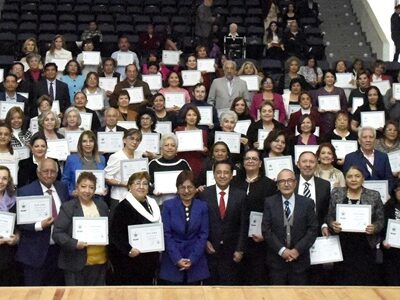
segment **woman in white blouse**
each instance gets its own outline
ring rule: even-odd
[[[45,63],[46,64],[53,61],[53,59],[64,59],[69,62],[72,58],[72,53],[69,51],[65,49],[65,40],[63,36],[61,35],[56,35],[53,40],[51,44],[50,49],[46,52]]]

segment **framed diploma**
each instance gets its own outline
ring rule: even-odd
[[[364,101],[365,100],[361,97],[354,97],[353,100],[352,109],[352,113],[353,115],[355,111],[356,111],[359,106],[363,105]]]
[[[296,104],[290,104],[289,107],[289,116],[293,113],[294,113],[300,110],[301,108],[301,106]]]
[[[236,132],[245,135],[247,135],[247,132],[249,127],[251,123],[251,120],[238,120],[236,124],[234,130]]]
[[[382,95],[385,95],[387,91],[391,88],[391,85],[389,80],[384,80],[382,81],[376,81],[370,82],[371,87],[372,86],[376,86],[380,91]]]
[[[355,87],[351,84],[351,82],[353,79],[353,74],[351,73],[336,73],[336,81],[335,85],[336,87],[345,88],[351,88]]]
[[[52,104],[51,111],[52,111],[58,115],[60,114],[60,101],[58,100],[54,100]]]
[[[114,77],[99,77],[99,87],[100,87],[106,91],[114,91],[115,87],[118,82],[118,78]]]
[[[140,103],[144,101],[144,98],[143,87],[132,87],[134,88],[129,88],[123,89],[129,92],[130,99],[129,103],[131,104]]]
[[[76,182],[79,176],[82,172],[90,172],[94,174],[96,178],[96,189],[95,193],[98,194],[103,194],[106,189],[105,184],[105,171],[103,170],[75,170],[75,180]]]
[[[39,196],[34,196],[16,197],[16,201],[17,223],[18,225],[25,224],[33,224],[41,221],[51,216],[52,216],[52,201],[50,196],[41,195]]]
[[[400,220],[388,219],[387,229],[386,234],[386,241],[391,247],[400,248]]]
[[[162,63],[166,65],[178,65],[180,60],[180,56],[182,52],[180,51],[167,50],[163,50],[162,53]]]
[[[259,80],[258,75],[242,75],[238,77],[246,82],[248,91],[259,91]]]
[[[141,154],[147,151],[157,154],[159,154],[160,150],[160,134],[158,133],[146,133],[142,134],[142,140],[139,145],[135,152],[136,157],[136,153]]]
[[[310,249],[310,261],[311,265],[330,263],[343,261],[342,251],[339,236],[335,235],[332,235],[328,237],[317,237],[315,242]]]
[[[68,59],[54,58],[51,61],[51,62],[56,64],[57,66],[58,72],[63,72],[63,70],[64,70],[67,63],[68,63]]]
[[[371,224],[371,205],[363,205],[341,204],[336,204],[336,221],[341,224],[342,232],[365,232],[367,225]]]
[[[14,213],[0,211],[0,236],[3,238],[10,238],[10,237],[14,232],[14,228],[15,224],[16,214]]]
[[[211,106],[198,106],[198,111],[199,109],[201,119],[200,120],[199,125],[213,125],[213,107]]]
[[[241,134],[236,132],[230,132],[216,131],[215,134],[215,138],[214,143],[219,141],[223,141],[227,144],[229,148],[231,153],[234,153],[239,154],[240,152],[240,142]]]
[[[197,59],[197,70],[204,72],[210,73],[214,73],[215,71],[215,59],[211,58],[206,58],[208,59]]]
[[[389,187],[388,180],[365,180],[363,184],[364,187],[368,189],[374,190],[378,192],[384,205],[390,197],[389,194]]]
[[[162,88],[162,78],[161,74],[150,74],[146,75],[142,75],[142,80],[148,84],[150,90],[155,91],[157,91]]]
[[[165,104],[166,108],[172,108],[175,106],[181,108],[185,103],[185,94],[181,92],[177,92],[175,93],[171,92],[168,92],[164,93],[165,100]]]
[[[250,214],[249,220],[249,224],[248,237],[253,237],[251,236],[256,235],[261,236],[262,234],[261,225],[262,223],[263,213],[259,212],[251,211]]]
[[[71,152],[78,152],[77,147],[79,138],[82,132],[80,131],[65,131],[65,139],[67,140],[68,144],[68,150]]]
[[[223,113],[230,110],[229,108],[218,108],[217,111],[218,118],[221,118],[222,113]]]
[[[95,66],[100,64],[101,60],[101,56],[99,51],[82,51],[83,64],[86,65],[93,65]]]
[[[295,159],[294,161],[296,164],[302,152],[310,151],[314,153],[315,155],[318,148],[320,146],[316,145],[295,145],[294,148],[295,155],[294,158]]]
[[[30,119],[30,124],[29,128],[32,133],[33,134],[39,131],[38,120],[38,118],[36,117]]]
[[[123,132],[97,132],[97,133],[99,152],[108,153],[113,153],[123,149]]]
[[[338,159],[344,159],[347,154],[357,151],[358,147],[358,145],[357,141],[349,140],[336,140],[332,139],[331,142],[332,145],[335,149],[336,155]]]
[[[117,65],[120,66],[126,66],[133,63],[134,62],[134,58],[133,53],[129,52],[123,52],[119,51],[117,54]]]
[[[172,122],[170,121],[158,121],[156,124],[155,131],[161,134],[171,133],[172,131]]]
[[[182,78],[183,82],[183,86],[193,86],[200,82],[201,80],[201,71],[197,70],[182,70],[181,73]]]
[[[0,165],[7,167],[10,171],[11,176],[15,185],[18,184],[18,162],[16,161],[10,161],[0,160]]]
[[[321,110],[330,111],[338,111],[341,109],[340,104],[340,100],[339,95],[327,95],[323,96],[318,96],[318,106]]]
[[[129,244],[134,248],[138,249],[141,253],[156,252],[161,252],[165,250],[164,242],[164,238],[163,223],[149,223],[151,224],[135,225],[129,225],[128,230]]]
[[[89,245],[108,245],[109,241],[108,236],[108,217],[97,217],[93,218],[83,217],[73,217],[73,230],[72,237],[77,240],[87,243]]]
[[[68,141],[65,139],[58,139],[56,140],[47,140],[48,149],[47,150],[47,157],[48,157],[56,159],[60,161],[65,161],[70,153],[68,145]]]
[[[178,176],[182,171],[183,170],[179,170],[177,171],[172,171],[154,172],[154,189],[155,193],[168,194],[175,193],[177,192],[176,185],[176,180]]]
[[[104,109],[104,103],[103,94],[97,93],[93,94],[87,94],[87,99],[88,101],[86,107],[92,110],[100,110]]]
[[[264,142],[265,140],[268,136],[271,131],[270,130],[258,129],[258,140],[257,140],[259,144],[258,148],[259,150],[263,150],[264,148]]]
[[[293,171],[293,167],[292,156],[288,156],[272,157],[268,157],[264,158],[265,174],[265,176],[276,181],[278,173],[282,170],[284,169],[288,169]]]
[[[375,128],[375,129],[382,128],[384,127],[385,123],[385,112],[383,111],[369,111],[367,112],[361,112],[361,127],[369,126]]]
[[[128,181],[130,176],[135,173],[142,172],[148,172],[148,159],[146,158],[141,158],[143,159],[123,160],[121,162],[121,178],[122,182],[127,183]]]
[[[179,152],[196,151],[203,151],[204,146],[203,141],[203,135],[202,130],[190,130],[186,131],[176,131],[175,133],[177,137],[178,141],[178,147],[177,151]]]
[[[210,186],[216,184],[216,183],[213,172],[212,170],[208,170],[207,172],[206,170],[206,186]],[[233,170],[233,176],[236,176],[237,175],[237,171],[235,170]]]
[[[28,147],[24,146],[25,147],[21,147],[15,148],[13,149],[14,153],[15,156],[20,160],[26,159],[30,157],[30,149]]]
[[[93,115],[92,113],[80,112],[81,120],[81,127],[85,129],[83,130],[91,130],[92,125],[92,121]]]
[[[400,83],[393,83],[392,86],[392,90],[393,98],[396,100],[400,100]]]
[[[0,119],[5,120],[7,114],[9,110],[13,107],[20,107],[24,112],[24,103],[22,102],[14,102],[4,101],[0,101]]]
[[[132,128],[137,129],[137,126],[136,121],[119,121],[118,120],[117,125],[122,127],[127,130],[132,129]]]
[[[396,150],[398,151],[389,152],[387,153],[389,160],[392,171],[393,172],[400,172],[400,150]]]

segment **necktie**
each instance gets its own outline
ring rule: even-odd
[[[52,217],[55,218],[56,218],[58,214],[57,215],[57,211],[55,202],[52,192],[54,192],[50,189],[46,191],[50,196],[52,201]]]
[[[224,195],[227,194],[223,191],[222,191],[218,194],[220,194],[220,201],[219,210],[221,218],[222,219],[224,219],[226,209],[225,204]]]
[[[49,95],[52,101],[54,101],[54,93],[53,82],[50,82]]]
[[[307,182],[305,182],[304,187],[303,197],[304,196],[310,198],[311,198],[311,192],[309,186],[311,185]]]
[[[291,212],[289,204],[291,203],[287,200],[285,202],[284,200],[285,210],[285,214],[286,218],[289,218]]]

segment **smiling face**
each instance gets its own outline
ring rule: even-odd
[[[345,73],[347,68],[344,62],[343,61],[339,61],[336,66],[336,72],[339,73]]]
[[[292,83],[291,89],[291,93],[292,93],[296,95],[300,93],[302,89],[301,86],[301,84],[297,82],[293,84]]]
[[[10,75],[5,78],[4,85],[6,91],[11,94],[14,94],[17,88],[18,84],[16,78],[14,76]]]
[[[368,87],[370,83],[369,80],[369,76],[368,78],[367,74],[361,74],[358,79],[358,83],[360,88],[366,88]]]
[[[234,119],[232,118],[226,117],[222,120],[221,125],[221,127],[222,131],[227,132],[233,132],[236,125],[236,123]]]
[[[297,163],[297,165],[303,178],[307,180],[311,178],[314,174],[317,164],[317,160],[314,154],[310,153],[305,153],[301,154]]]
[[[33,144],[31,148],[32,153],[35,157],[40,159],[45,157],[47,150],[47,145],[44,139],[36,139]]]
[[[96,186],[94,182],[88,179],[82,179],[76,186],[76,194],[81,203],[89,203],[91,202],[94,195],[95,194]]]
[[[92,74],[88,77],[87,84],[89,88],[94,88],[98,87],[98,80],[96,76],[97,75]]]
[[[241,100],[237,101],[234,107],[234,111],[239,115],[243,114],[245,112],[246,108],[246,104],[244,100]]]
[[[302,94],[300,97],[300,98],[299,102],[301,107],[305,110],[307,110],[311,108],[312,99],[311,98],[308,94]]]
[[[118,106],[122,108],[127,108],[129,105],[129,101],[130,101],[128,96],[126,95],[119,95],[118,98]]]
[[[244,67],[243,71],[244,75],[254,75],[255,73],[255,71],[252,65],[250,64],[246,64]]]
[[[141,141],[140,137],[136,134],[132,134],[124,139],[123,140],[125,147],[125,149],[129,151],[130,152],[135,152],[138,147]]]
[[[200,101],[204,101],[206,96],[206,90],[205,86],[201,85],[201,86],[196,87],[194,91],[194,96],[195,100]]]
[[[105,114],[105,122],[108,127],[113,128],[117,123],[118,116],[118,112],[114,109],[109,109],[111,110],[107,110]]]
[[[221,163],[216,166],[214,170],[214,176],[216,183],[219,188],[223,190],[227,188],[229,185],[233,177],[233,172],[230,165],[229,164]]]
[[[57,175],[57,166],[55,161],[51,159],[46,159],[40,163],[40,171],[38,167],[37,172],[37,173],[39,181],[48,188],[50,188],[52,184],[56,181]]]
[[[296,73],[296,75],[299,70],[299,66],[300,68],[298,61],[294,60],[292,60],[289,65],[289,72],[292,73]]]
[[[271,78],[266,78],[262,85],[263,92],[264,91],[266,91],[271,92],[273,89],[273,82]]]
[[[134,180],[130,186],[129,185],[129,190],[134,197],[139,201],[143,201],[145,200],[148,193],[149,185],[149,183],[147,179],[145,178],[139,178],[135,180]]]
[[[79,127],[78,126],[78,113],[74,111],[71,111],[67,116],[67,126],[71,128]]]
[[[260,112],[260,117],[263,122],[267,123],[272,122],[274,115],[274,111],[272,106],[268,105],[263,105]]]
[[[77,63],[73,61],[74,62],[70,62],[67,67],[68,72],[70,75],[74,75],[78,73],[78,65]]]
[[[54,42],[55,49],[60,50],[62,49],[63,45],[63,39],[60,37],[59,37],[55,39]]]
[[[282,170],[278,175],[277,179],[277,183],[278,189],[285,198],[287,199],[291,197],[295,190],[297,182],[295,178],[295,176],[293,172],[286,170]]]
[[[301,132],[302,133],[311,133],[312,127],[312,123],[311,119],[307,117],[307,118],[304,119],[300,126]]]
[[[200,58],[207,58],[207,52],[205,47],[200,47],[197,52],[197,57]]]
[[[56,122],[55,118],[53,114],[49,113],[45,118],[43,122],[43,128],[47,130],[48,131],[52,131],[54,130],[56,126]]]
[[[170,88],[171,87],[175,88],[180,86],[180,82],[178,74],[174,72],[172,72],[168,78],[168,83]]]
[[[163,96],[161,95],[160,95],[156,97],[153,102],[153,107],[155,110],[156,111],[163,111],[165,108],[165,100]]]
[[[108,60],[106,61],[105,61],[103,65],[103,69],[104,73],[108,74],[112,74],[114,71],[114,65],[113,61],[109,60]]]
[[[150,115],[146,114],[143,114],[140,119],[140,128],[143,130],[151,130],[151,127],[153,123],[153,121]]]
[[[398,138],[398,134],[399,132],[397,127],[393,124],[388,124],[385,129],[384,134],[385,138],[393,142],[397,140]]]
[[[359,139],[359,142],[361,149],[368,152],[374,150],[375,138],[372,130],[363,130],[361,135]]]
[[[172,159],[176,156],[177,152],[177,146],[175,142],[172,138],[168,138],[170,139],[166,139],[163,146],[162,147],[162,156],[167,159]]]
[[[334,157],[333,153],[329,147],[322,147],[318,158],[320,163],[324,165],[332,165],[333,161],[334,161]]]
[[[370,105],[376,106],[378,102],[379,99],[379,95],[377,90],[373,88],[371,88],[368,92],[368,101]]]
[[[197,68],[197,60],[195,56],[189,56],[187,59],[186,66],[188,70],[196,70]]]
[[[40,61],[38,58],[34,57],[32,57],[29,61],[28,65],[31,70],[37,70],[39,69]]]
[[[358,170],[353,168],[350,168],[346,174],[345,181],[346,181],[346,185],[348,188],[349,189],[355,191],[359,190],[362,186],[364,182],[364,177],[362,173]]]
[[[286,139],[284,135],[279,135],[277,138],[270,143],[270,150],[273,154],[277,155],[281,155],[285,149],[286,145]]]
[[[4,193],[7,188],[7,186],[10,180],[9,173],[7,170],[0,170],[0,194],[4,194]]]
[[[214,146],[212,155],[215,161],[220,161],[228,159],[228,150],[224,145],[220,144],[219,144],[215,146]]]
[[[335,78],[333,74],[329,72],[328,71],[325,75],[324,80],[325,84],[330,87],[334,85],[335,82]]]
[[[258,172],[262,165],[262,162],[258,154],[258,152],[254,151],[248,151],[245,155],[243,159],[244,168],[246,171],[247,172]]]
[[[194,110],[190,109],[189,109],[186,114],[185,121],[188,126],[196,126],[198,118],[198,116],[196,112]]]
[[[0,126],[0,146],[3,148],[8,147],[11,141],[11,134],[10,130],[6,127],[2,126],[1,128]]]
[[[79,109],[85,108],[86,104],[87,104],[87,100],[86,96],[82,93],[78,92],[74,97],[75,107]]]
[[[81,144],[82,142],[82,148],[85,156],[89,156],[93,154],[93,153],[95,142],[92,138],[85,134],[82,138]]]
[[[225,76],[228,80],[231,80],[236,74],[236,70],[235,65],[231,62],[224,64],[224,68],[223,68]]]
[[[339,130],[343,131],[348,129],[349,124],[349,120],[347,115],[341,114],[339,115],[338,115],[335,121],[335,127]]]
[[[35,48],[35,44],[34,41],[30,40],[25,44],[25,52],[26,54],[34,52]]]
[[[182,184],[178,186],[178,194],[183,202],[190,202],[194,197],[197,191],[195,185],[189,180],[187,180],[182,183]]]
[[[21,114],[17,112],[14,112],[11,118],[11,127],[14,129],[19,129],[21,128],[23,124],[23,120]]]
[[[50,80],[51,81],[55,80],[57,75],[57,70],[54,66],[50,65],[45,68],[45,75],[46,79]]]

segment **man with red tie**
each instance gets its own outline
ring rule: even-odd
[[[218,285],[234,285],[238,284],[239,266],[244,254],[248,228],[248,220],[245,203],[246,193],[230,185],[233,175],[233,164],[229,161],[217,161],[213,167],[213,172],[216,184],[207,188],[200,196],[208,205],[210,227],[209,237],[206,249],[208,256],[208,262],[211,276],[207,284]]]

